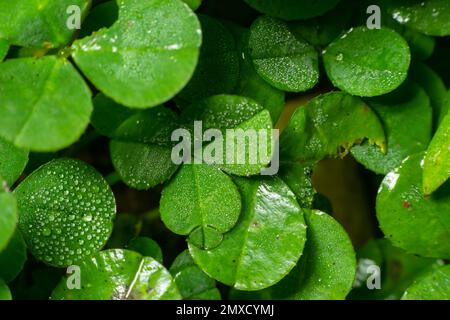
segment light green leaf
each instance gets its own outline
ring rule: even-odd
[[[352,148],[351,152],[355,159],[369,169],[380,174],[386,174],[400,165],[404,158],[415,153],[426,150],[432,134],[432,110],[428,96],[423,89],[414,83],[405,82],[400,88],[389,94],[379,97],[366,100],[367,104],[376,112],[384,126],[387,140],[387,153],[383,154],[377,147],[366,143]]]
[[[8,283],[15,279],[17,275],[21,272],[27,258],[26,244],[19,230],[17,228],[7,246],[4,250],[0,251],[0,265],[2,266],[0,269],[0,279],[3,279],[7,283]]]
[[[16,147],[11,143],[7,141],[0,137],[0,179],[2,184],[4,180],[8,186],[12,186],[19,177],[23,171],[28,161],[28,152],[20,149]]]
[[[203,0],[183,0],[192,10],[196,10],[201,5],[202,1]]]
[[[171,160],[172,149],[171,134],[178,126],[175,114],[169,109],[160,106],[149,110],[143,111],[133,115],[121,124],[113,135],[114,137],[110,144],[111,159],[116,170],[124,182],[128,185],[139,190],[151,188],[169,179],[175,172],[178,166]]]
[[[406,290],[404,296],[401,298],[404,300],[450,300],[450,265],[443,266],[437,267],[431,270],[426,274],[420,277]]]
[[[7,245],[13,235],[16,228],[18,217],[16,200],[13,194],[3,191],[3,187],[0,186],[0,240],[0,251],[4,249]]]
[[[376,207],[377,215],[380,226],[386,237],[392,241],[393,245],[403,249],[410,253],[417,254],[425,257],[450,258],[450,185],[445,186],[430,196],[424,197],[422,191],[422,163],[424,156],[422,152],[405,159],[400,167],[389,173],[384,179],[378,193]]]
[[[9,45],[8,41],[4,39],[0,39],[0,62],[2,62],[4,58],[5,58],[8,53],[9,49]]]
[[[19,227],[23,235],[28,247],[35,258],[51,266],[62,267],[68,266],[94,254],[103,247],[110,235],[116,211],[114,195],[104,179],[95,169],[80,161],[69,159],[56,159],[42,166],[25,179],[15,190],[20,214],[19,219]]]
[[[118,0],[119,10],[119,19],[110,29],[102,29],[90,36],[77,41],[72,46],[73,51],[72,55],[77,65],[99,90],[119,103],[129,107],[144,108],[156,106],[170,99],[184,87],[194,72],[198,57],[201,38],[200,25],[194,13],[181,0]]]
[[[132,240],[128,243],[127,249],[137,252],[146,257],[152,257],[157,261],[162,264],[163,262],[163,255],[160,247],[156,241],[147,237],[138,237]]]
[[[279,178],[263,179],[252,179],[236,178],[243,200],[243,210],[238,224],[229,232],[225,234],[222,243],[217,247],[211,250],[202,250],[190,244],[189,248],[191,255],[196,263],[206,274],[215,279],[237,289],[251,291],[264,289],[280,281],[296,264],[302,252],[306,239],[306,226],[304,222],[303,214],[292,192]]]
[[[68,61],[54,56],[48,56],[38,59],[32,58],[14,59],[6,61],[0,64],[0,110],[0,136],[12,142],[17,146],[35,151],[55,151],[68,146],[77,140],[87,127],[92,110],[91,95],[88,87],[82,78]]]
[[[91,1],[87,0],[68,0],[48,1],[36,0],[18,1],[0,0],[0,37],[8,40],[10,44],[15,45],[29,47],[56,48],[66,45],[72,39],[76,29],[67,28],[74,11],[67,10],[72,6],[77,6],[80,10],[82,19],[86,15]]]
[[[263,13],[279,18],[290,20],[305,19],[321,15],[336,6],[339,0],[245,0],[250,6]]]
[[[67,283],[68,279],[63,278],[52,294],[51,299],[56,300],[64,299],[65,300],[175,300],[181,298],[175,283],[171,275],[161,264],[151,257],[145,257],[133,251],[118,249],[101,251],[95,256],[80,263],[81,289],[77,290],[71,290],[67,288]]]
[[[315,86],[319,79],[318,58],[318,54],[311,45],[301,38],[296,36],[290,29],[288,24],[282,21],[270,17],[264,16],[257,19],[252,25],[250,30],[249,45],[249,53],[256,70],[261,77],[274,87],[284,91],[297,92],[305,91]]]
[[[8,287],[1,278],[0,280],[0,300],[12,300],[11,292],[10,291]]]
[[[423,165],[423,192],[427,195],[431,194],[447,181],[450,176],[450,112],[449,112],[442,121],[428,148]]]
[[[182,235],[189,235],[189,243],[201,248],[211,249],[217,246],[222,240],[223,234],[230,230],[237,222],[241,209],[241,204],[239,192],[230,177],[214,167],[203,164],[185,164],[163,190],[160,207],[162,221],[172,232]]]
[[[187,300],[221,300],[221,295],[219,291],[216,287],[216,282],[203,272],[195,263],[190,255],[188,250],[185,250],[177,256],[177,257],[170,268],[171,273],[183,298]]]
[[[392,30],[385,28],[369,30],[365,27],[359,27],[355,29],[351,29],[341,37],[331,43],[324,51],[323,56],[325,68],[329,78],[336,87],[353,95],[371,97],[385,94],[392,91],[398,87],[406,78],[411,58],[409,48],[407,43],[399,34]]]

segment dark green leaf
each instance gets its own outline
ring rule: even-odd
[[[312,184],[312,172],[313,166],[305,166],[299,163],[289,162],[284,162],[280,167],[279,175],[290,188],[294,193],[301,208],[310,208],[313,202],[314,195],[316,194]]]
[[[118,18],[118,6],[116,0],[112,0],[98,5],[93,8],[89,13],[86,19],[83,23],[79,36],[80,38],[88,36],[102,28],[108,28],[112,26],[116,22]]]
[[[135,251],[146,257],[152,257],[157,261],[162,264],[163,262],[163,255],[160,247],[157,242],[152,239],[145,237],[138,237],[131,240],[127,247],[127,249]]]
[[[196,10],[201,4],[202,2],[202,0],[183,0],[192,10]]]
[[[0,269],[0,279],[3,279],[7,284],[16,278],[16,277],[22,269],[27,258],[26,244],[19,230],[17,228],[7,246],[4,250],[0,251],[0,266],[2,266]]]
[[[15,197],[9,192],[4,192],[2,187],[0,186],[0,240],[0,251],[4,249],[7,245],[13,235],[16,228],[17,220],[18,220],[17,205]]]

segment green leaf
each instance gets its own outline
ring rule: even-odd
[[[156,106],[170,99],[183,88],[193,74],[197,62],[201,38],[200,26],[196,17],[188,7],[179,0],[119,0],[119,19],[110,29],[102,29],[90,36],[76,41],[72,47],[73,51],[72,55],[76,63],[87,77],[99,90],[119,103],[129,107],[144,108]]]
[[[390,92],[397,88],[406,78],[411,58],[409,48],[407,43],[399,34],[392,30],[385,28],[369,30],[365,27],[359,27],[355,29],[351,29],[341,37],[331,43],[324,51],[323,56],[325,68],[329,78],[336,87],[353,95],[371,97],[385,94]]]
[[[314,210],[305,210],[305,218],[307,225],[307,239],[304,252],[297,265],[286,277],[274,286],[256,293],[233,292],[231,297],[240,299],[255,298],[267,299],[316,300],[343,300],[351,289],[355,275],[356,260],[352,244],[347,234],[340,224],[335,221],[332,217],[320,211]]]
[[[0,280],[0,300],[12,300],[11,292],[10,291],[8,287],[1,278]]]
[[[423,165],[423,190],[426,195],[428,195],[436,191],[450,176],[450,111],[443,120],[439,127],[428,148]]]
[[[406,289],[417,276],[442,262],[440,260],[421,257],[407,253],[403,250],[395,247],[386,239],[369,240],[357,253],[358,261],[357,273],[354,288],[347,298],[353,299],[383,299],[396,300],[400,299]],[[369,289],[367,286],[368,281],[373,285],[373,281],[368,277],[375,275],[373,266],[380,267],[380,288],[376,289]]]
[[[149,110],[143,111],[133,115],[121,124],[114,134],[114,138],[110,144],[111,159],[116,170],[124,182],[131,187],[141,190],[151,188],[169,179],[175,172],[178,166],[171,160],[172,149],[171,134],[178,126],[175,114],[168,109],[161,106]]]
[[[189,243],[201,248],[211,249],[217,246],[222,240],[223,234],[230,230],[237,222],[241,209],[240,195],[231,178],[216,168],[203,164],[184,165],[173,179],[167,185],[163,191],[160,206],[162,222],[173,232],[182,235],[189,235]]]
[[[8,41],[4,39],[0,39],[0,62],[2,62],[4,58],[5,58],[8,53],[9,49],[9,45]]]
[[[410,253],[416,254],[427,257],[450,258],[450,185],[445,186],[430,196],[424,197],[422,191],[422,170],[423,152],[404,159],[400,167],[389,173],[384,179],[378,193],[376,207],[377,215],[380,226],[386,237],[392,241],[393,245],[403,249]]]
[[[433,269],[426,274],[420,277],[406,290],[404,296],[401,298],[404,300],[450,300],[450,265],[445,265]]]
[[[263,13],[279,18],[290,20],[305,19],[321,15],[335,7],[340,0],[264,0],[245,0],[250,6]]]
[[[7,246],[4,250],[0,251],[0,264],[3,268],[0,268],[0,279],[2,279],[7,283],[8,283],[15,279],[17,275],[21,272],[27,258],[26,244],[19,230],[17,228]]]
[[[358,146],[354,146],[351,151],[355,159],[369,169],[380,174],[386,174],[399,166],[405,157],[417,153],[426,149],[431,138],[432,126],[432,111],[429,98],[423,89],[414,83],[405,82],[400,88],[389,94],[384,96],[370,99],[366,101],[371,108],[376,112],[384,126],[387,140],[387,153],[383,154],[377,147],[366,143]]]
[[[301,164],[292,162],[283,162],[281,166],[278,174],[294,193],[301,208],[311,208],[315,194],[316,194],[312,184],[312,176],[313,166],[309,165],[305,166]]]
[[[75,30],[70,29],[67,25],[74,12],[67,9],[74,5],[80,9],[81,17],[85,16],[90,5],[90,1],[86,0],[69,0],[47,1],[36,0],[16,1],[0,0],[0,37],[8,40],[10,44],[19,46],[49,48],[57,48],[68,44],[73,37]]]
[[[101,93],[99,93],[93,100],[94,108],[91,119],[91,123],[94,128],[102,135],[112,138],[114,137],[116,131],[120,126],[126,120],[136,112],[131,109],[118,104]]]
[[[18,218],[16,198],[15,199],[14,195],[8,192],[3,192],[3,188],[0,186],[0,240],[0,251],[2,251],[7,245],[13,235],[16,228]]]
[[[427,35],[436,36],[443,36],[450,35],[450,21],[448,18],[450,15],[450,3],[446,0],[429,0],[425,1],[409,0],[388,1],[384,0],[382,4],[395,20],[400,23],[417,30]]]
[[[318,59],[318,54],[311,45],[301,38],[296,36],[285,22],[266,16],[257,19],[252,25],[250,30],[249,45],[249,53],[256,70],[261,77],[274,87],[284,91],[297,92],[305,91],[314,87],[317,83],[319,78]]]
[[[20,214],[19,219],[19,227],[23,235],[28,247],[35,258],[51,266],[60,267],[68,266],[94,254],[103,247],[110,235],[116,211],[114,195],[104,179],[95,169],[80,161],[69,159],[56,159],[42,166],[25,179],[15,190]]]
[[[152,257],[157,261],[162,264],[163,262],[163,255],[160,247],[156,241],[147,237],[138,237],[132,240],[128,243],[127,249],[137,252],[146,257]]]
[[[101,251],[95,256],[80,263],[81,289],[77,290],[71,290],[67,288],[67,283],[70,279],[63,278],[52,294],[51,299],[56,300],[64,299],[65,300],[173,300],[181,298],[175,283],[171,275],[161,264],[151,257],[145,257],[133,251],[118,249]]]
[[[193,10],[199,9],[197,8],[202,4],[202,0],[182,0]]]
[[[179,97],[190,102],[196,101],[216,94],[231,93],[237,83],[239,72],[239,58],[234,39],[228,30],[218,21],[210,17],[203,15],[199,15],[199,19],[201,24],[203,35],[203,41],[200,53],[199,62],[193,76],[184,89],[180,92]]]
[[[119,9],[116,1],[114,0],[102,3],[94,7],[89,13],[82,26],[80,31],[79,38],[82,38],[90,35],[94,32],[102,28],[108,28],[112,26],[116,22],[118,18],[118,13]]]
[[[38,59],[32,58],[14,59],[6,61],[0,64],[0,100],[2,104],[0,108],[0,136],[12,142],[19,147],[41,152],[58,150],[68,146],[77,140],[87,127],[92,110],[91,95],[89,89],[82,78],[68,61],[52,56],[48,56]]]
[[[315,97],[304,107],[297,109],[280,137],[280,156],[282,162],[299,162],[305,165],[317,162],[327,157],[339,155],[341,147],[348,151],[353,144],[360,143],[366,138],[371,144],[375,144],[384,150],[385,142],[383,128],[374,112],[360,99],[341,92],[333,92]]]
[[[28,152],[23,150],[16,147],[11,143],[7,141],[0,137],[0,180],[5,181],[8,186],[12,186],[22,173],[28,161]]]
[[[127,213],[119,212],[115,219],[112,233],[105,247],[109,249],[122,248],[126,247],[132,239],[136,238],[139,234],[142,227],[142,218],[137,215]]]
[[[238,224],[229,232],[225,234],[222,243],[217,247],[211,250],[202,250],[190,244],[189,249],[192,256],[197,265],[209,276],[225,284],[240,290],[260,290],[279,282],[295,266],[302,252],[306,239],[306,226],[304,222],[303,214],[292,192],[279,178],[261,179],[252,179],[236,178],[243,200],[243,210]]]
[[[172,275],[183,298],[187,300],[221,300],[221,295],[219,291],[216,287],[216,282],[203,272],[195,263],[190,255],[188,250],[185,250],[177,256],[177,257],[170,268],[170,272]]]

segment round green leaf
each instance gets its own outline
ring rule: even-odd
[[[290,20],[305,19],[321,15],[336,6],[339,0],[245,0],[250,6],[263,13],[279,18]]]
[[[19,177],[23,171],[28,161],[28,152],[23,150],[16,147],[11,143],[7,141],[0,137],[0,180],[6,182],[8,186],[12,186]]]
[[[77,140],[87,127],[92,110],[91,96],[88,86],[69,61],[52,56],[47,56],[39,59],[32,58],[14,59],[6,61],[0,64],[0,119],[0,136],[12,142],[18,147],[30,149],[34,151],[54,151],[68,146]]]
[[[155,106],[170,99],[183,88],[193,74],[197,62],[201,40],[200,26],[196,17],[187,5],[178,0],[118,0],[119,10],[119,19],[110,29],[102,29],[90,36],[77,41],[72,46],[73,51],[72,55],[76,63],[87,77],[91,80],[98,89],[116,101],[128,107],[145,108]]]
[[[185,250],[177,256],[169,270],[173,276],[179,290],[183,298],[187,300],[221,300],[221,295],[219,291],[216,287],[216,282],[203,272],[195,263],[190,255],[188,250]]]
[[[0,280],[0,300],[12,300],[11,292],[10,291],[8,287],[1,278]]]
[[[291,190],[279,178],[261,179],[252,179],[236,178],[241,194],[243,202],[243,210],[238,224],[229,232],[225,234],[222,243],[217,247],[211,250],[202,250],[189,243],[189,250],[194,260],[205,273],[217,280],[238,289],[251,291],[263,289],[280,281],[296,264],[303,251],[306,238],[306,226],[304,222],[303,214]]]
[[[404,300],[450,300],[450,265],[446,265],[444,266],[436,267],[420,277],[406,290],[402,298]]]
[[[34,257],[52,266],[61,267],[68,266],[94,254],[103,247],[110,235],[116,211],[114,195],[104,179],[96,170],[81,161],[69,159],[58,159],[48,163],[38,169],[25,179],[15,190],[20,214],[19,219],[19,227],[30,250]]]
[[[24,265],[27,258],[26,244],[19,230],[17,228],[7,246],[4,250],[0,251],[0,265],[2,266],[0,269],[0,279],[2,279],[7,283],[8,283],[15,279],[22,269]]]
[[[68,23],[72,22],[74,13],[78,13],[70,6],[75,6],[80,10],[81,18],[85,16],[90,5],[91,1],[87,0],[69,0],[47,1],[36,0],[16,1],[0,0],[0,37],[8,40],[10,44],[15,45],[29,47],[57,48],[66,45],[71,40],[76,29],[68,27]]]
[[[161,217],[164,223],[172,232],[182,235],[189,235],[189,242],[198,247],[207,249],[216,247],[222,240],[223,234],[231,229],[237,222],[241,209],[241,204],[239,192],[230,177],[214,167],[203,164],[193,164],[189,165],[183,165],[181,169],[163,190],[160,207]]]
[[[100,252],[95,256],[80,263],[80,277],[81,289],[68,289],[67,284],[70,279],[63,278],[52,294],[51,299],[56,300],[64,299],[65,300],[175,300],[181,298],[175,283],[171,275],[161,264],[151,257],[145,257],[133,251],[118,249],[113,249]]]
[[[114,137],[110,144],[111,159],[116,170],[124,182],[128,185],[139,190],[151,188],[169,179],[177,169],[177,165],[171,160],[172,150],[171,134],[177,127],[177,121],[174,113],[168,109],[161,106],[135,114],[122,123],[113,135]]]
[[[375,144],[384,150],[385,142],[383,128],[378,118],[372,110],[360,99],[341,92],[332,92],[314,98],[304,107],[297,109],[280,137],[280,156],[282,162],[300,162],[304,164],[314,163],[327,157],[340,155],[342,147],[346,152],[356,143],[360,143],[367,138],[370,144]]]
[[[15,197],[11,193],[3,192],[1,185],[0,187],[0,241],[0,251],[4,249],[7,245],[13,235],[16,228],[17,220],[18,220],[17,205]]]
[[[371,97],[385,94],[392,91],[398,87],[406,78],[411,58],[409,48],[407,43],[399,34],[392,30],[385,28],[369,30],[365,27],[359,27],[349,31],[329,45],[324,51],[323,56],[325,68],[329,78],[336,87],[353,95]]]
[[[261,77],[274,87],[284,91],[297,92],[305,91],[315,86],[319,78],[318,59],[318,55],[313,46],[294,34],[287,23],[267,16],[259,17],[252,25],[249,38],[249,53],[256,70]]]
[[[308,227],[307,232],[307,240],[303,254],[295,268],[282,280],[274,286],[256,293],[232,292],[233,298],[248,299],[246,298],[305,300],[343,300],[351,289],[354,281],[356,266],[355,255],[351,241],[342,226],[330,216],[320,211],[314,210],[307,210],[304,215]]]
[[[131,240],[128,245],[127,249],[137,252],[146,257],[152,257],[157,261],[162,264],[163,262],[163,255],[160,247],[157,242],[152,239],[145,237],[138,237]]]
[[[427,35],[438,36],[443,36],[450,35],[450,3],[446,0],[428,0],[424,1],[412,0],[403,0],[389,1],[383,0],[382,4],[393,18],[398,22],[421,32]]]
[[[180,92],[179,97],[190,102],[192,102],[217,94],[230,93],[236,85],[239,73],[239,58],[234,39],[228,30],[218,21],[210,17],[200,14],[199,19],[201,24],[203,35],[203,40],[198,64],[193,76],[184,89]]]
[[[430,196],[424,197],[422,193],[422,170],[423,152],[404,159],[400,167],[389,173],[384,179],[378,192],[376,207],[378,220],[381,228],[387,238],[391,240],[394,245],[409,252],[427,257],[450,258],[450,184],[444,187]]]
[[[398,89],[387,95],[366,101],[371,108],[376,112],[383,124],[387,140],[387,153],[383,154],[379,149],[372,145],[366,144],[354,146],[351,151],[356,160],[362,164],[367,168],[379,174],[386,174],[399,166],[405,157],[417,153],[426,149],[431,138],[432,126],[432,111],[429,98],[423,89],[414,83],[406,83]]]
[[[450,176],[450,111],[448,113],[440,125],[428,148],[423,165],[423,190],[426,195],[431,194],[448,180]]]

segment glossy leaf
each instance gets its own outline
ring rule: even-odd
[[[173,300],[181,298],[175,283],[171,275],[161,264],[151,257],[145,257],[133,251],[118,249],[101,251],[93,257],[85,260],[80,264],[81,284],[81,289],[77,290],[71,290],[67,288],[67,283],[68,279],[63,278],[52,294],[51,299],[56,300],[143,300]]]
[[[312,172],[313,166],[309,165],[306,166],[299,163],[289,162],[283,162],[280,167],[279,175],[283,180],[290,188],[294,193],[301,208],[311,208],[313,202],[314,196],[316,193],[312,184]]]
[[[256,70],[261,77],[274,87],[284,91],[297,92],[305,91],[314,87],[317,82],[319,77],[318,62],[318,54],[311,45],[301,38],[296,36],[290,29],[288,24],[280,20],[265,16],[259,18],[252,24],[249,39],[249,53]]]
[[[339,0],[245,0],[250,6],[263,13],[279,18],[290,20],[305,19],[321,15],[335,7]]]
[[[385,94],[390,92],[397,88],[406,78],[411,58],[409,48],[407,43],[399,34],[392,30],[385,28],[369,30],[365,27],[360,27],[355,29],[351,29],[341,37],[331,43],[324,51],[323,56],[325,68],[329,78],[336,87],[353,95],[370,97]]]
[[[190,244],[189,248],[191,255],[196,263],[209,276],[223,283],[240,290],[252,291],[266,288],[278,282],[294,267],[303,251],[306,238],[306,226],[304,222],[303,214],[297,203],[294,195],[285,184],[279,178],[263,179],[251,179],[237,178],[236,181],[240,190],[243,201],[243,210],[238,224],[229,232],[224,235],[224,239],[219,246],[211,250],[202,250]]]
[[[401,298],[404,300],[450,300],[450,265],[446,265],[435,268],[431,270],[426,274],[420,277],[406,290],[404,296]]]
[[[386,237],[392,241],[393,245],[403,249],[410,253],[416,254],[427,257],[450,258],[450,189],[448,184],[430,196],[424,197],[422,191],[422,169],[423,153],[419,153],[404,160],[400,167],[389,173],[384,179],[378,192],[376,207],[377,215],[380,226]]]
[[[102,29],[90,36],[77,41],[72,46],[73,51],[72,55],[76,63],[87,77],[91,80],[98,89],[119,103],[129,107],[144,108],[156,106],[170,99],[184,87],[193,73],[197,62],[201,37],[200,26],[196,17],[188,7],[179,0],[119,0],[119,19],[110,29]]]
[[[341,147],[347,152],[355,143],[361,143],[364,139],[368,139],[369,143],[377,145],[383,150],[385,149],[385,142],[383,128],[374,112],[363,102],[357,98],[341,92],[333,92],[316,97],[303,107],[296,110],[280,138],[280,153],[281,161],[292,162],[299,162],[305,165],[314,163],[327,157],[339,155]]]
[[[138,237],[131,240],[128,245],[127,249],[137,252],[146,257],[152,257],[157,261],[162,264],[163,262],[163,255],[161,249],[156,241],[147,237]]]
[[[17,228],[13,235],[6,248],[0,251],[0,279],[3,279],[7,284],[16,278],[16,277],[23,268],[24,265],[27,258],[26,244],[19,230]]]
[[[87,127],[92,110],[92,106],[89,89],[82,78],[68,61],[54,56],[48,56],[38,59],[33,58],[13,59],[0,63],[0,99],[2,103],[0,107],[0,136],[12,142],[18,147],[30,149],[34,151],[55,151],[68,146],[77,140]]]
[[[10,291],[8,287],[1,278],[0,280],[0,300],[12,300],[11,292]]]
[[[436,190],[447,181],[450,176],[450,112],[448,112],[447,116],[444,118],[430,144],[424,160],[423,169],[423,191],[427,196]]]
[[[116,170],[124,182],[128,185],[139,190],[151,188],[169,179],[177,169],[177,165],[171,160],[172,148],[172,144],[170,140],[172,132],[178,127],[177,121],[174,113],[168,109],[161,106],[149,110],[143,111],[133,115],[123,122],[113,134],[114,138],[110,144],[111,159]]]
[[[0,0],[0,37],[8,40],[10,44],[15,45],[29,47],[56,48],[66,45],[72,38],[76,30],[67,27],[71,17],[75,11],[70,6],[77,6],[80,11],[81,17],[85,16],[90,5],[90,0],[69,0],[47,1],[36,0],[18,1]]]
[[[330,216],[320,211],[314,210],[308,210],[304,212],[307,225],[307,239],[303,255],[295,268],[282,280],[276,285],[262,291],[254,293],[235,292],[232,294],[233,298],[248,299],[246,298],[305,300],[343,300],[352,287],[355,275],[355,269],[356,263],[354,250],[350,240],[344,229]]]
[[[219,170],[206,164],[183,165],[176,175],[163,190],[160,207],[162,221],[172,232],[182,235],[189,235],[189,243],[197,247],[209,249],[217,246],[222,240],[223,234],[230,230],[237,222],[241,209],[240,195],[231,178]]]
[[[192,102],[217,94],[231,93],[236,85],[239,74],[239,57],[234,38],[226,28],[217,20],[205,15],[199,15],[199,19],[201,24],[203,35],[202,48],[201,46],[199,61],[194,74],[189,82],[179,95],[183,99]]]
[[[10,188],[19,177],[23,171],[28,161],[28,152],[20,149],[16,147],[11,143],[7,141],[0,137],[0,179],[3,183],[4,180]]]
[[[0,187],[0,241],[0,251],[4,249],[8,244],[15,231],[18,218],[17,205],[14,195],[8,192],[4,192],[2,187]]]
[[[94,254],[102,248],[111,234],[113,220],[116,212],[115,201],[113,194],[106,182],[95,169],[80,161],[69,159],[59,159],[50,162],[39,168],[24,180],[15,190],[20,214],[19,219],[19,227],[23,235],[28,247],[35,258],[51,266],[64,267],[80,261]]]
[[[390,94],[380,97],[366,100],[367,104],[376,112],[383,124],[386,135],[387,143],[387,153],[383,154],[377,147],[366,143],[352,148],[351,152],[355,159],[369,169],[380,174],[386,174],[399,166],[405,157],[426,150],[428,144],[431,139],[432,125],[432,110],[428,96],[422,88],[413,83],[406,83]]]
[[[195,263],[190,255],[188,250],[185,250],[177,256],[177,257],[170,268],[170,272],[172,275],[183,298],[187,300],[221,300],[221,295],[219,291],[216,287],[216,282],[203,272]]]

